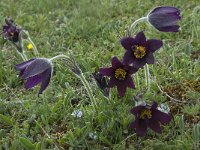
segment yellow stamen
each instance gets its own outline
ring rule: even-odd
[[[124,80],[126,76],[126,71],[124,69],[120,68],[119,68],[117,70],[116,68],[115,74],[115,78],[119,79],[120,80]]]
[[[143,58],[146,54],[146,48],[142,46],[136,46],[134,52],[134,56],[137,58]]]
[[[146,118],[150,119],[152,117],[152,113],[151,110],[144,108],[146,109],[144,109],[140,112],[140,116],[138,116],[142,119],[146,119]]]
[[[33,49],[33,46],[30,42],[27,46],[28,49],[31,50]]]

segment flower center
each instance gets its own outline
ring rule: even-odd
[[[147,109],[143,109],[140,113],[140,116],[138,116],[142,119],[150,119],[152,117],[152,113],[151,110]]]
[[[134,56],[137,58],[143,58],[146,54],[146,48],[142,46],[136,45],[138,46],[135,46],[134,52]]]
[[[120,68],[119,68],[115,70],[115,78],[119,79],[120,80],[124,80],[126,76],[126,71],[124,69]]]

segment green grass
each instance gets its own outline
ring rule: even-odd
[[[37,150],[52,149],[124,149],[164,149],[168,150],[187,149],[198,149],[200,145],[200,97],[200,78],[199,55],[193,57],[200,49],[200,44],[199,40],[200,36],[199,0],[179,0],[175,1],[171,0],[153,1],[115,0],[111,1],[107,0],[34,0],[0,0],[0,15],[1,25],[3,25],[5,16],[10,16],[20,25],[27,30],[38,49],[40,56],[50,58],[58,54],[68,54],[69,49],[72,51],[86,78],[90,84],[97,101],[99,114],[95,113],[85,89],[80,80],[73,75],[67,67],[63,65],[62,61],[57,61],[54,66],[54,74],[49,86],[42,96],[37,97],[38,87],[28,91],[23,88],[23,81],[17,77],[17,73],[14,69],[14,65],[22,61],[14,49],[11,45],[0,40],[1,44],[0,57],[0,150],[18,150],[25,149],[29,150],[33,149]],[[178,33],[161,33],[144,23],[139,25],[134,32],[136,33],[141,30],[145,30],[145,34],[150,38],[159,38],[164,40],[164,46],[155,54],[156,64],[149,66],[151,78],[150,90],[146,91],[144,72],[142,69],[136,74],[134,79],[137,86],[135,90],[129,89],[123,98],[118,97],[116,89],[111,89],[112,95],[109,100],[104,97],[96,86],[91,74],[103,66],[109,66],[111,57],[115,56],[122,58],[124,50],[118,41],[125,35],[125,29],[129,27],[133,21],[147,14],[149,10],[159,5],[177,6],[181,11],[182,19],[180,23],[182,30]],[[171,112],[174,117],[173,121],[168,125],[163,127],[163,134],[156,134],[149,130],[146,137],[142,138],[137,137],[134,131],[128,127],[133,118],[129,111],[135,105],[134,96],[142,95],[143,99],[147,102],[155,101],[169,105]],[[70,114],[76,109],[80,109],[84,112],[82,118],[75,118]],[[97,139],[93,140],[88,137],[91,132],[96,134]],[[25,51],[29,58],[35,57],[31,51]],[[167,97],[165,91],[168,95],[182,102],[175,102]],[[164,92],[160,92],[157,83],[161,87]],[[72,104],[76,102],[76,106]]]

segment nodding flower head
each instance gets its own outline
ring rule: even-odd
[[[3,25],[3,28],[2,35],[4,39],[7,39],[13,42],[18,42],[19,40],[19,35],[22,30],[21,28],[17,26],[11,18],[6,18],[5,21],[5,25]]]
[[[178,32],[180,27],[177,23],[181,18],[180,14],[180,10],[178,8],[169,6],[160,6],[155,8],[148,14],[147,19],[148,17],[148,22],[158,30],[164,32]]]
[[[152,129],[154,131],[158,133],[161,133],[161,129],[162,131],[160,124],[166,124],[170,122],[172,118],[172,116],[167,113],[161,112],[163,111],[158,110],[156,101],[155,103],[154,101],[153,104],[151,106],[143,103],[143,104],[137,106],[132,109],[131,108],[131,113],[135,116],[135,120],[130,125],[131,128],[136,130],[136,134],[139,136],[145,136],[148,127]]]
[[[112,87],[117,86],[117,89],[120,96],[124,96],[127,87],[131,88],[135,88],[134,82],[133,81],[131,77],[132,74],[138,71],[136,70],[139,70],[132,66],[125,65],[116,58],[118,57],[113,57],[112,60],[112,67],[106,68],[100,68],[99,73],[105,76],[110,76],[110,81],[109,79],[108,87]]]
[[[53,70],[53,66],[50,60],[45,58],[34,58],[19,64],[15,65],[15,69],[19,71],[20,71],[19,77],[26,80],[25,87],[26,89],[30,89],[37,85],[37,84],[41,83],[41,86],[38,94],[42,94],[42,93],[47,87],[50,81],[52,74]]]
[[[149,64],[153,64],[154,62],[154,58],[153,53],[161,47],[162,47],[163,43],[161,40],[153,39],[146,40],[146,38],[143,32],[141,30],[134,38],[132,37],[125,37],[121,39],[121,43],[122,45],[125,49],[126,50],[125,54],[123,58],[123,63],[126,64],[132,64],[134,67],[139,68],[143,67],[146,63]]]

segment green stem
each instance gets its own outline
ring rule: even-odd
[[[27,59],[28,61],[27,57],[23,51],[22,54],[27,62]]]
[[[145,66],[145,70],[144,70],[145,72],[146,84],[148,92],[150,89],[150,78],[149,67],[147,63]]]
[[[16,44],[12,42],[9,43],[14,47],[17,52],[21,57],[23,60],[23,61],[27,61],[27,57],[26,56],[23,52],[23,48],[20,52],[19,48],[20,47]]]
[[[139,88],[140,90],[140,85],[139,76],[137,72],[135,75],[135,77],[138,90]]]
[[[147,17],[144,17],[140,18],[132,23],[128,31],[129,33],[130,36],[132,34],[132,30],[135,28],[138,23],[143,22],[147,20]]]
[[[80,75],[75,75],[78,77],[79,77],[83,84],[88,94],[94,108],[97,114],[98,110],[97,112],[97,106],[96,101],[92,93],[92,91],[89,85],[89,84],[85,78],[83,74],[82,72]]]
[[[36,56],[40,56],[39,55],[37,48],[32,40],[29,35],[28,31],[22,30],[21,35],[20,33],[21,39],[21,43],[23,48],[23,40],[27,40],[26,41],[31,43],[33,47],[34,53]],[[22,34],[24,33],[25,38],[24,39]]]
[[[81,70],[80,69],[79,67],[78,70],[80,70],[80,75],[78,72],[78,74],[72,70],[72,71],[76,76],[77,77],[80,79],[84,86],[88,94],[90,99],[95,111],[98,112],[97,110],[97,106],[96,101],[92,93],[93,93],[88,82],[85,78]],[[49,59],[51,61],[62,58],[69,59],[71,59],[67,56],[62,54],[60,55],[58,55]]]
[[[22,52],[23,53],[19,52],[16,48],[17,53],[20,55],[23,60],[23,61],[27,61],[27,59],[26,55]]]
[[[51,58],[48,60],[52,61],[56,59],[63,58],[65,58],[69,59],[69,57],[63,54],[59,55],[58,55]]]

